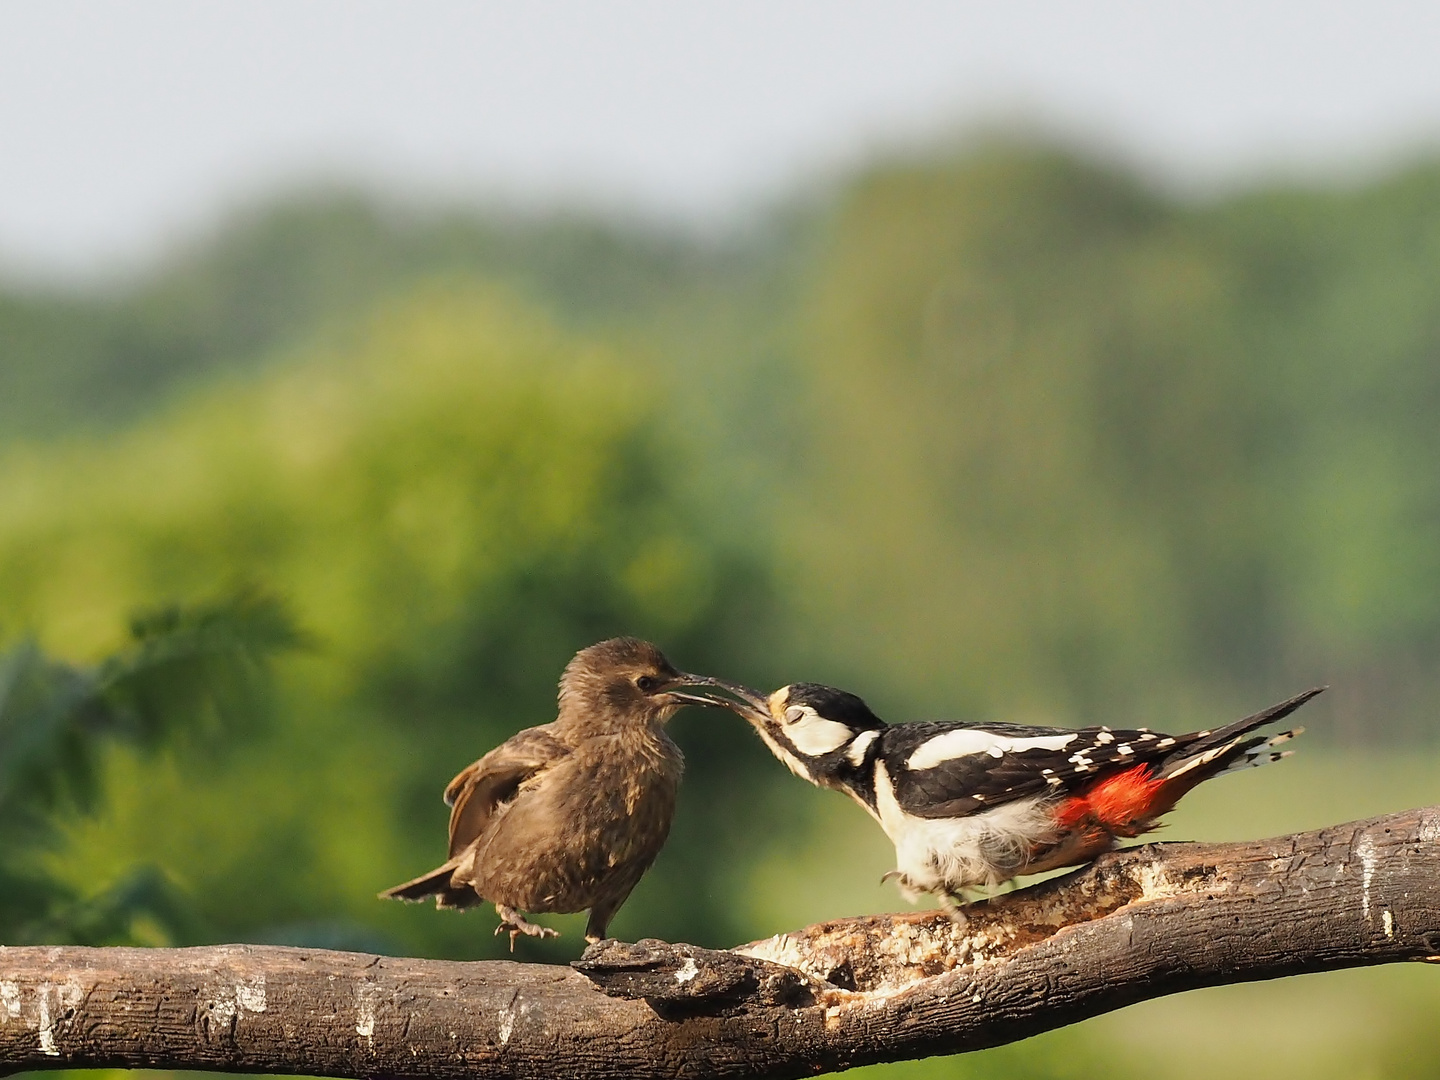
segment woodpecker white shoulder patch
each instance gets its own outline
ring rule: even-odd
[[[963,756],[982,754],[999,757],[1006,753],[1017,753],[1032,749],[1061,750],[1077,738],[1074,733],[1045,736],[1009,736],[979,728],[958,728],[933,737],[920,745],[907,760],[906,765],[910,770],[924,770]]]
[[[865,756],[871,746],[881,733],[877,730],[867,730],[855,737],[847,748],[845,756],[851,765],[858,767],[864,762]]]

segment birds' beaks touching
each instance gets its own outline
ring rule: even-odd
[[[702,694],[707,703],[723,705],[748,720],[769,748],[792,772],[804,779],[827,786],[830,779],[848,764],[852,769],[862,765],[869,748],[885,725],[856,695],[815,683],[797,683],[782,687],[767,697],[742,685],[712,679],[709,683],[733,696],[728,697],[712,692]]]

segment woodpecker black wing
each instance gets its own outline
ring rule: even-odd
[[[524,782],[545,772],[571,753],[569,745],[553,734],[554,723],[521,731],[458,774],[446,787],[444,799],[452,808],[449,826],[449,854],[452,859],[484,833],[498,807],[512,800]]]
[[[1093,731],[1001,724],[940,723],[893,724],[881,735],[880,754],[899,806],[910,815],[931,818],[958,817],[1057,787],[1049,778],[1070,774],[1076,765],[1070,759]]]
[[[1237,759],[1267,740],[1264,736],[1244,737],[1248,731],[1284,717],[1321,691],[1315,688],[1225,727],[1174,736],[1142,729],[1115,730],[1107,727],[1065,729],[1006,724],[924,723],[891,726],[881,735],[880,754],[899,806],[908,814],[929,818],[961,817],[1019,799],[1050,793],[1058,797],[1089,784],[1102,775],[1139,764],[1150,764],[1161,774],[1177,774],[1185,765],[1214,755]]]

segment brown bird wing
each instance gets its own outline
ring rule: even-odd
[[[513,799],[521,784],[551,768],[571,752],[571,748],[552,733],[553,724],[523,730],[491,751],[457,775],[445,789],[444,800],[452,808],[449,826],[449,854],[452,859],[485,831],[497,807]]]

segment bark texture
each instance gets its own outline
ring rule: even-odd
[[[1440,960],[1440,806],[1270,840],[1226,845],[1161,844],[1114,853],[1074,873],[975,907],[965,929],[930,911],[840,920],[723,952],[657,942],[601,942],[571,968],[506,962],[455,963],[279,947],[227,946],[172,950],[0,947],[0,1071],[107,1066],[414,1078],[802,1076],[862,1064],[968,1050],[1006,1043],[1149,998],[1203,986],[1405,960]]]

